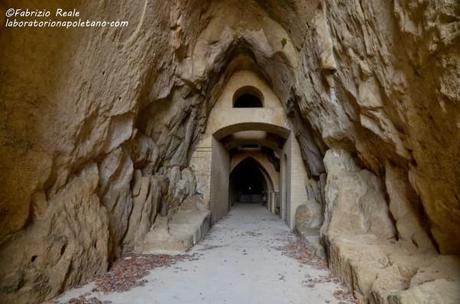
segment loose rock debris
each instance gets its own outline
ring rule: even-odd
[[[346,303],[351,303],[358,304],[359,302],[353,297],[351,293],[350,293],[345,289],[336,289],[338,290],[334,291],[333,295],[337,300],[342,301],[346,301]]]
[[[111,304],[112,302],[107,300],[103,301],[95,297],[91,297],[91,293],[86,293],[77,297],[69,299],[65,304]],[[42,303],[43,304],[56,304],[60,303],[56,300],[51,300],[47,301]]]
[[[150,270],[160,267],[168,267],[180,261],[189,260],[189,261],[198,259],[197,254],[189,255],[170,255],[162,254],[158,255],[152,254],[134,254],[125,256],[115,262],[109,271],[96,277],[94,281],[96,287],[91,292],[102,292],[106,293],[113,292],[122,292],[127,291],[136,286],[142,286],[148,281],[141,279],[148,274]],[[102,301],[95,297],[90,297],[90,293],[81,295],[77,298],[73,298],[66,302],[66,304],[110,304],[110,301]],[[58,302],[49,302],[53,304]]]
[[[290,239],[286,245],[275,248],[281,250],[282,254],[295,259],[301,263],[312,266],[318,269],[327,269],[327,262],[325,259],[314,254],[310,246],[307,241],[298,237],[294,239]],[[303,281],[302,280],[302,285],[309,288],[314,288],[316,284],[327,283],[331,283],[340,284],[339,279],[330,274],[315,278],[309,278]],[[351,293],[347,291],[346,287],[342,285],[343,288],[335,290],[333,296],[340,301],[345,301],[348,303],[358,303]]]
[[[258,232],[250,231],[248,231],[243,233],[240,235],[245,235],[253,237],[257,237],[262,235],[262,233]]]
[[[99,276],[95,280],[96,288],[92,291],[111,292],[123,292],[137,286],[141,286],[147,281],[142,279],[152,269],[160,267],[168,267],[180,261],[187,260],[193,260],[197,259],[197,255],[170,255],[162,254],[158,255],[148,254],[137,254],[123,257],[114,263],[110,271]]]
[[[83,295],[77,298],[73,298],[69,300],[66,304],[108,304],[113,303],[110,301],[102,301],[95,297],[87,298],[87,296]]]
[[[302,285],[312,288],[315,287],[316,284],[327,283],[328,283],[332,282],[337,284],[340,283],[339,280],[331,275],[325,275],[327,276],[322,276],[315,278],[307,278],[306,280],[302,281]]]
[[[318,256],[314,254],[309,245],[307,241],[299,238],[291,239],[286,245],[275,248],[281,251],[283,255],[285,255],[295,259],[303,264],[307,264],[314,267],[318,269],[327,269],[327,263],[325,259]]]
[[[99,279],[117,280],[116,271],[124,272],[126,267],[131,266],[135,274],[130,285],[139,286],[124,292],[92,292],[97,289],[102,290],[94,281],[62,296],[60,303],[67,303],[71,299],[86,293],[85,299],[74,299],[75,304],[88,304],[90,298],[95,297],[102,302],[106,300],[124,304],[165,303],[169,304],[202,303],[212,304],[219,303],[246,303],[248,298],[254,297],[253,290],[268,290],[256,296],[261,303],[303,303],[313,298],[315,303],[345,304],[355,303],[346,291],[347,289],[336,281],[327,268],[321,269],[306,264],[318,265],[315,261],[322,261],[321,266],[326,264],[325,260],[314,256],[315,248],[308,242],[299,241],[280,218],[275,222],[263,222],[262,219],[273,217],[266,209],[243,205],[230,210],[235,216],[231,219],[225,219],[216,224],[207,237],[184,257],[158,256],[133,256],[125,257],[112,267],[111,274],[107,274]],[[171,267],[158,267],[145,276],[140,275],[147,269],[163,263]],[[117,287],[113,281],[106,290],[125,290],[123,283]],[[185,260],[172,265],[176,259]],[[122,282],[128,278],[122,277],[117,279]],[[212,269],[217,270],[218,274],[210,273]],[[267,259],[273,263],[267,264]],[[100,304],[93,299],[94,304]],[[250,231],[255,233],[245,234]]]

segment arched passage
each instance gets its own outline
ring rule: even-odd
[[[214,222],[225,215],[234,203],[258,203],[266,206],[272,213],[279,213],[281,204],[279,195],[280,183],[280,161],[279,157],[285,147],[291,132],[281,126],[268,123],[254,122],[245,122],[229,125],[216,131],[213,135],[211,170],[211,183],[210,204]]]
[[[257,160],[251,157],[248,157],[240,162],[232,171],[230,175],[229,186],[229,197],[230,205],[233,205],[237,203],[254,203],[264,205],[268,205],[269,195],[273,190],[273,183],[270,176]]]
[[[202,140],[198,144],[192,156],[191,164],[197,178],[197,192],[202,195],[206,205],[211,211],[211,221],[214,223],[226,215],[235,199],[230,196],[238,196],[239,201],[243,198],[251,199],[251,197],[243,197],[233,188],[235,183],[230,175],[233,169],[242,161],[249,157],[254,158],[259,164],[258,170],[264,178],[265,193],[256,195],[265,195],[267,208],[273,213],[279,214],[289,227],[294,228],[296,207],[308,200],[306,193],[304,182],[306,175],[296,138],[291,130],[291,126],[281,102],[267,84],[251,71],[238,71],[231,76],[214,105],[207,121],[206,130]],[[245,94],[251,94],[262,102],[262,107],[235,107],[235,101]],[[258,197],[254,196],[255,201],[261,201]],[[259,175],[254,180],[262,180]]]

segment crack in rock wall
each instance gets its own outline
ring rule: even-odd
[[[188,166],[191,153],[205,127],[207,116],[228,78],[237,70],[253,70],[269,83],[282,102],[295,130],[312,184],[306,186],[325,211],[322,236],[331,267],[363,301],[373,303],[411,303],[423,297],[447,298],[458,303],[459,263],[455,254],[460,254],[460,169],[457,164],[460,156],[459,65],[459,5],[456,0],[428,1],[394,0],[270,1],[148,1],[108,3],[104,1],[40,2],[37,8],[76,8],[90,19],[127,19],[129,28],[64,31],[56,29],[0,30],[0,149],[0,298],[1,302],[37,303],[106,270],[111,261],[125,252],[136,250],[159,217],[165,221],[188,201],[199,201],[194,174]],[[7,1],[0,3],[0,8],[35,6],[25,1]],[[343,220],[346,214],[357,221]]]

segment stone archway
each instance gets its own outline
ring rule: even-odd
[[[241,124],[231,125],[218,130],[214,134],[212,138],[210,172],[210,208],[213,222],[217,221],[221,218],[229,211],[231,198],[230,180],[231,172],[242,162],[249,158],[254,160],[258,165],[265,183],[271,186],[270,193],[265,195],[270,195],[270,199],[267,198],[269,210],[274,213],[281,208],[281,204],[276,202],[280,188],[286,189],[290,189],[289,185],[280,185],[286,182],[280,179],[281,171],[288,171],[288,163],[280,163],[280,156],[286,152],[290,142],[290,131],[282,127],[266,123],[239,123]],[[288,223],[288,218],[284,218]],[[289,160],[293,159],[289,156]]]
[[[279,197],[280,185],[280,164],[271,162],[267,155],[261,152],[254,151],[250,152],[245,151],[241,151],[232,157],[231,161],[230,170],[230,177],[235,170],[239,166],[244,162],[251,159],[256,163],[265,180],[267,186],[266,201],[266,206],[270,212],[275,213],[281,208],[279,206],[280,202]],[[232,202],[231,192],[231,188],[232,182],[230,178],[230,200]]]
[[[258,161],[251,157],[247,157],[247,158],[239,162],[237,166],[230,172],[229,181],[229,207],[239,203],[250,203],[254,204],[267,205],[268,203],[267,197],[269,192],[273,187],[269,175],[264,171],[262,166],[258,162]]]
[[[278,213],[292,230],[295,223],[295,212],[298,206],[309,200],[304,186],[307,175],[300,152],[300,147],[293,133],[291,124],[279,99],[265,82],[252,72],[248,71],[238,71],[231,76],[211,111],[204,136],[195,148],[191,160],[191,165],[197,178],[197,188],[211,212],[211,216],[213,224],[229,212],[230,174],[238,160],[243,160],[247,157],[254,157],[265,169],[266,178],[272,180],[273,188],[267,196],[267,207],[273,213]],[[262,102],[262,107],[234,107],[234,101],[244,94],[251,94]]]

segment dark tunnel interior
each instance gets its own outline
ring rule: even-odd
[[[265,205],[267,200],[267,185],[259,164],[253,158],[248,158],[235,167],[230,176],[230,197],[232,204],[239,203],[255,203]]]

